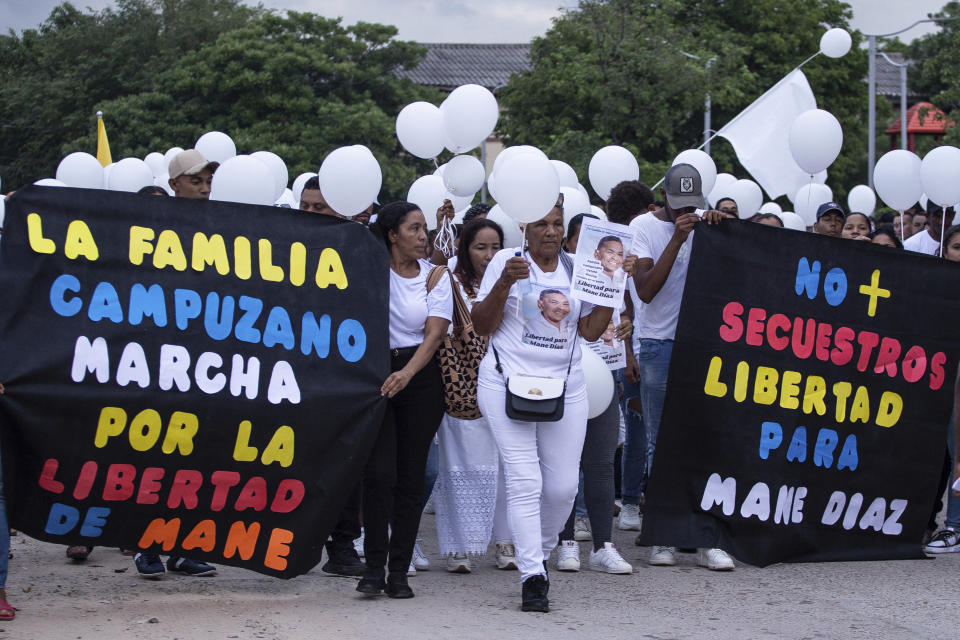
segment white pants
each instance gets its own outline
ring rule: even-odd
[[[515,547],[518,566],[522,579],[535,575],[545,575],[544,562],[558,543],[558,537],[570,514],[577,493],[579,477],[579,463],[585,436],[587,419],[587,399],[566,402],[563,419],[557,422],[534,423],[515,421],[508,418],[505,411],[505,390],[492,390],[481,386],[478,391],[479,407],[488,420],[503,463],[507,503],[507,515]]]

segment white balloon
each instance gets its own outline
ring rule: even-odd
[[[485,177],[484,165],[477,158],[467,155],[458,155],[451,159],[445,166],[442,176],[443,184],[449,192],[459,197],[472,196],[482,187]]]
[[[305,183],[311,178],[318,174],[311,172],[307,172],[299,175],[294,181],[291,190],[296,206],[293,208],[299,208],[302,193]]]
[[[32,184],[42,186],[63,187],[67,187],[68,185],[59,180],[51,178],[45,178],[36,181]]]
[[[877,162],[874,169],[874,185],[877,193],[886,205],[895,210],[902,211],[911,207],[918,202],[923,192],[921,181],[921,160],[915,153],[906,150],[898,149],[886,153]]]
[[[175,192],[169,184],[169,174],[166,172],[154,178],[154,185],[158,186],[163,188],[169,196],[175,196]]]
[[[576,187],[578,191],[580,191],[583,196],[589,200],[590,198],[589,192],[581,184],[577,183]]]
[[[496,174],[492,173],[487,176],[487,191],[494,200],[497,200],[497,197],[495,189],[495,175]]]
[[[804,186],[800,188],[794,198],[794,203],[796,208],[796,212],[801,218],[806,227],[810,227],[814,225],[816,221],[816,211],[820,205],[832,201],[833,197],[831,189],[825,185],[813,183]]]
[[[292,190],[286,187],[283,194],[276,200],[274,204],[278,206],[282,206],[285,205],[293,209],[299,209],[299,201],[295,201],[293,197]]]
[[[257,205],[273,205],[276,200],[275,193],[276,183],[270,168],[262,161],[249,155],[236,155],[223,162],[214,174],[211,186],[210,200],[236,202]]]
[[[797,165],[809,175],[814,175],[830,166],[836,159],[840,152],[843,140],[843,133],[841,125],[834,115],[821,109],[812,109],[800,114],[792,123],[789,134],[789,144],[791,153]]]
[[[249,154],[264,163],[270,169],[275,181],[275,201],[279,199],[283,194],[289,179],[288,170],[284,161],[276,154],[269,151],[259,151]]]
[[[530,153],[516,154],[504,163],[497,178],[497,186],[498,202],[506,214],[521,223],[535,222],[545,217],[555,205],[560,191],[559,180],[553,166],[547,158]]]
[[[951,206],[960,201],[960,149],[954,146],[945,145],[936,148],[927,153],[921,164],[921,184],[929,200],[941,206]]]
[[[703,194],[709,194],[715,186],[717,177],[717,171],[715,163],[711,157],[703,151],[698,149],[688,149],[677,155],[673,162],[673,165],[685,163],[693,166],[699,172],[701,179],[701,188]]]
[[[754,182],[750,180],[742,179],[737,181],[728,188],[729,197],[733,199],[737,205],[738,215],[740,219],[748,219],[757,213],[763,201],[763,194],[761,188]]]
[[[794,203],[794,198],[798,190],[811,182],[810,176],[802,176],[802,173],[794,182],[793,186],[786,194],[791,203]],[[826,184],[827,172],[825,170],[818,173],[813,176],[813,182],[819,184]]]
[[[820,43],[820,52],[826,56],[832,58],[840,58],[847,54],[851,48],[852,44],[852,40],[850,34],[845,30],[841,28],[832,28],[825,32],[821,38]]]
[[[575,187],[579,184],[579,180],[575,171],[570,165],[562,161],[550,159],[550,161],[556,170],[561,187]]]
[[[564,196],[563,215],[564,229],[567,230],[571,218],[578,214],[585,213],[592,213],[589,199],[582,194],[578,189],[570,187],[561,186],[560,191]]]
[[[598,150],[593,156],[589,164],[588,173],[591,185],[599,197],[604,200],[608,199],[612,188],[623,181],[639,179],[639,165],[637,160],[630,151],[621,146],[611,145]]]
[[[493,206],[487,214],[486,219],[497,223],[501,228],[504,234],[504,248],[508,248],[521,247],[523,243],[523,236],[518,223],[507,215],[498,204]]]
[[[426,220],[428,229],[432,230],[436,228],[436,212],[442,205],[444,199],[450,199],[450,195],[444,186],[442,178],[433,175],[419,177],[411,186],[407,195],[407,200],[417,205],[423,213]]]
[[[444,122],[443,115],[438,107],[427,102],[420,101],[406,105],[399,113],[396,120],[396,132],[398,139],[406,151],[419,158],[425,159],[437,157],[444,150]]]
[[[164,172],[169,174],[169,165],[175,156],[185,150],[180,147],[173,147],[164,152]]]
[[[779,216],[782,212],[782,207],[778,204],[772,201],[764,203],[758,210],[758,213],[773,214]]]
[[[806,226],[802,218],[794,212],[788,211],[783,211],[780,215],[781,220],[783,223],[785,228],[801,231],[806,231]]]
[[[106,180],[106,188],[115,191],[136,192],[146,186],[154,186],[154,176],[152,171],[145,161],[138,158],[124,158],[114,164]]]
[[[857,185],[850,190],[847,201],[849,213],[859,212],[871,217],[876,205],[876,196],[873,190],[867,185]]]
[[[165,159],[164,155],[157,152],[150,152],[144,159],[144,160],[152,170],[154,177],[167,173],[169,164]]]
[[[481,145],[493,131],[498,119],[499,111],[496,99],[488,89],[477,84],[467,84],[458,87],[451,92],[440,106],[448,149],[455,153],[462,153]]]
[[[604,210],[599,207],[595,205],[591,205],[591,212],[594,216],[595,214],[599,219],[604,220],[608,220],[607,215]]]
[[[734,176],[728,173],[721,173],[716,176],[715,183],[713,189],[709,192],[708,197],[709,204],[713,207],[716,207],[718,201],[729,196],[729,189],[737,180]]]
[[[496,173],[505,161],[517,154],[530,153],[534,154],[546,159],[547,155],[537,147],[526,145],[518,145],[505,148],[495,156],[492,174]]]
[[[928,204],[929,200],[926,194],[925,193],[920,195],[920,197],[918,201],[922,210],[926,211]]]
[[[204,134],[196,141],[194,148],[202,154],[208,161],[222,163],[238,154],[235,143],[227,134],[217,131],[212,131]]]
[[[74,152],[63,158],[59,164],[56,173],[56,179],[71,187],[95,189],[103,189],[105,184],[104,169],[96,157],[88,153],[82,152]]]
[[[328,205],[339,214],[346,216],[354,216],[367,209],[376,199],[382,185],[382,173],[379,163],[369,150],[361,145],[355,145],[350,147],[342,147],[334,150],[325,158],[318,172],[319,186]]]
[[[598,417],[610,406],[614,392],[614,383],[612,374],[608,367],[600,356],[587,347],[581,347],[581,366],[586,383],[588,410],[588,419]]]

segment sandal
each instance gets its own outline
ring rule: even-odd
[[[0,621],[10,621],[14,619],[16,610],[14,607],[4,600],[0,600]]]
[[[69,559],[76,561],[85,561],[94,548],[91,546],[85,546],[79,545],[66,548],[66,554]]]

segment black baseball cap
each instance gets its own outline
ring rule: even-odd
[[[841,206],[835,202],[827,202],[819,206],[816,213],[816,219],[819,220],[828,213],[832,212],[836,212],[840,214],[842,218],[846,219],[846,214]]]
[[[691,207],[702,209],[709,209],[708,205],[702,194],[702,181],[698,170],[692,165],[685,163],[681,163],[672,166],[666,173],[664,187],[667,202],[673,210]]]

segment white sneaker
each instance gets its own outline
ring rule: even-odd
[[[471,563],[467,555],[462,553],[455,553],[447,557],[446,566],[446,570],[451,573],[470,573],[472,568]]]
[[[651,547],[651,552],[649,560],[649,565],[654,566],[672,566],[676,565],[676,548],[669,546],[658,546],[656,545]]]
[[[409,577],[415,577],[417,574],[417,570],[414,564],[414,562],[412,559],[411,562],[408,568],[407,575]]]
[[[561,571],[570,572],[576,572],[580,570],[579,546],[575,541],[572,540],[560,541],[558,548],[557,570]]]
[[[592,541],[592,530],[588,518],[580,516],[575,518],[574,527],[574,541]]]
[[[624,560],[611,542],[606,542],[600,550],[591,551],[589,559],[589,565],[591,570],[599,571],[614,574],[632,574],[633,568],[629,563]]]
[[[362,561],[365,557],[364,546],[364,542],[365,536],[363,527],[361,530],[360,536],[353,541],[353,545],[356,552]]]
[[[698,549],[698,564],[711,570],[716,571],[728,571],[734,569],[734,563],[731,557],[724,550],[717,548],[712,548],[708,549]]]
[[[430,569],[430,563],[428,559],[421,550],[420,544],[422,539],[416,539],[411,563],[414,568],[419,571],[426,571]]]
[[[513,543],[505,542],[498,542],[496,545],[496,558],[497,568],[503,570],[517,570],[515,547]]]
[[[956,552],[960,551],[960,532],[950,527],[946,527],[932,536],[930,540],[924,545],[923,550],[927,553],[935,554]]]
[[[623,504],[618,519],[618,528],[621,530],[632,530],[637,531],[641,530],[641,518],[639,510],[639,505],[631,504]]]

